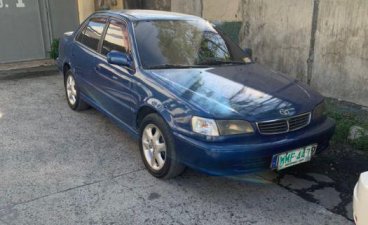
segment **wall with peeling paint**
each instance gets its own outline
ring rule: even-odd
[[[348,101],[363,105],[368,106],[368,0],[320,0],[319,12],[316,36],[315,55],[311,84],[315,88],[327,96],[338,98]]]
[[[259,63],[267,65],[273,69],[284,72],[305,82],[310,81],[310,85],[326,96],[340,99],[368,106],[368,0],[298,0],[242,0],[243,23],[240,35],[240,42],[243,47],[252,47]],[[316,21],[314,33],[313,31],[312,20]]]
[[[202,1],[200,0],[171,0],[171,11],[195,15],[198,16],[202,16]]]
[[[203,17],[209,20],[219,20],[229,22],[237,21],[241,21],[242,19],[241,4],[241,0],[226,0],[228,1],[220,0],[202,0],[203,10]]]
[[[279,71],[286,73],[301,80],[306,80],[307,72],[307,61],[309,53],[309,49],[311,32],[311,18],[313,10],[313,5],[311,0],[301,0],[297,1],[293,0],[244,0],[242,5],[243,9],[243,25],[240,34],[241,46],[252,48],[254,52],[255,57],[259,63],[267,65],[273,69]]]

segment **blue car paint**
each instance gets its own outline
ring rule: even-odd
[[[104,16],[127,21],[131,41],[134,66],[130,69],[108,63],[106,57],[87,48],[74,40],[75,36],[78,32],[68,33],[61,39],[59,54],[57,61],[58,67],[61,72],[65,72],[65,67],[69,66],[76,77],[77,82],[81,90],[81,98],[106,115],[137,139],[139,138],[139,128],[137,124],[138,114],[142,108],[147,107],[158,113],[169,125],[174,135],[178,160],[191,167],[210,174],[219,175],[229,175],[250,172],[262,169],[269,168],[272,155],[316,143],[318,146],[317,153],[327,148],[335,127],[335,122],[328,118],[316,120],[312,117],[311,123],[306,127],[300,130],[282,134],[272,135],[262,135],[257,131],[256,122],[283,118],[278,111],[282,108],[291,108],[293,115],[310,112],[323,101],[323,97],[304,84],[283,74],[271,71],[255,63],[244,65],[228,65],[220,67],[179,69],[161,69],[145,70],[141,67],[132,23],[139,20],[160,19],[201,19],[193,16],[185,16],[181,14],[144,11],[124,11],[120,12],[104,12],[96,13],[91,16]],[[211,137],[198,134],[192,131],[190,122],[193,115],[207,118],[220,119],[242,119],[251,122],[256,133],[251,134]]]

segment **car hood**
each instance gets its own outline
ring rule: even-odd
[[[245,65],[230,65],[209,68],[181,69],[171,69],[149,70],[152,76],[165,87],[171,91],[181,99],[212,117],[218,119],[241,118],[251,121],[267,120],[290,116],[298,114],[312,111],[315,106],[323,100],[322,96],[302,83],[283,74],[275,72],[254,63]],[[280,114],[281,109],[289,113]]]

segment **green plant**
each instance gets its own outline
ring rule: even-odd
[[[53,39],[53,40],[51,44],[51,49],[49,53],[50,53],[50,58],[55,59],[58,57],[59,53],[58,50],[59,52],[59,39]]]
[[[326,101],[327,115],[332,118],[336,121],[336,128],[335,133],[332,139],[332,142],[337,144],[341,143],[348,144],[352,145],[354,148],[362,150],[368,151],[368,136],[363,133],[361,137],[354,140],[348,140],[349,133],[352,126],[356,125],[368,130],[368,116],[364,115],[367,113],[360,110],[352,110],[350,106],[345,106],[338,102],[331,100]],[[359,114],[363,114],[363,116],[359,115]]]

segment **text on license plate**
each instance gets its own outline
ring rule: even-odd
[[[272,158],[271,167],[273,169],[281,170],[288,167],[298,164],[310,161],[313,154],[317,148],[317,144],[312,144],[314,145],[311,145],[294,150],[286,152],[281,153],[273,156]]]

